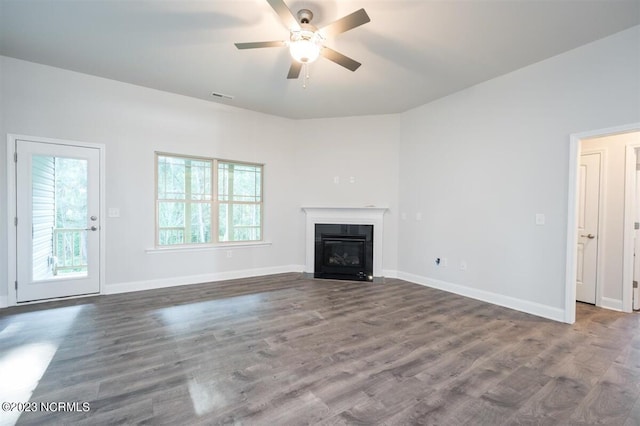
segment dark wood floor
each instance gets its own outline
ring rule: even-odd
[[[18,307],[0,311],[0,371],[15,373],[1,378],[3,399],[14,401],[38,383],[29,400],[37,402],[90,402],[90,412],[23,413],[17,424],[102,424],[106,423],[291,425],[298,424],[436,424],[440,425],[559,424],[640,424],[640,315],[618,313],[578,303],[578,322],[570,326],[398,280],[387,280],[385,284],[303,279],[298,273]],[[5,412],[4,422],[12,422]]]

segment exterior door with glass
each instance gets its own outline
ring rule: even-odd
[[[16,301],[21,302],[99,293],[100,289],[100,240],[101,236],[100,217],[100,148],[22,140],[16,140],[16,248],[17,268]]]

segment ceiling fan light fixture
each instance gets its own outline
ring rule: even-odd
[[[301,63],[313,63],[319,56],[323,40],[322,36],[317,32],[307,29],[303,29],[299,31],[292,31],[291,36],[291,40],[289,44],[290,53],[293,59]]]
[[[290,46],[290,53],[293,59],[301,63],[309,63],[313,62],[319,57],[320,47],[316,44],[308,40],[301,40],[296,42],[292,42]]]
[[[365,10],[362,8],[331,23],[319,29],[310,23],[313,18],[313,13],[308,9],[300,9],[295,16],[283,0],[266,0],[279,17],[284,25],[291,33],[288,41],[270,41],[243,43],[235,43],[236,49],[249,49],[288,46],[292,61],[286,79],[299,79],[300,72],[304,70],[305,79],[309,79],[308,64],[313,62],[321,55],[325,58],[351,71],[355,71],[362,64],[324,45],[327,36],[332,37],[368,23],[370,19]]]

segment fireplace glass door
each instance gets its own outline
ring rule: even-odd
[[[315,264],[314,277],[319,278],[371,281],[373,268],[373,225],[316,224]]]

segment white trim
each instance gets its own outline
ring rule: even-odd
[[[314,274],[315,262],[315,224],[352,224],[373,225],[373,277],[382,277],[383,253],[383,217],[388,208],[384,207],[301,207],[306,214],[305,261],[305,273]]]
[[[64,301],[72,299],[79,299],[100,296],[100,293],[91,293],[87,294],[83,294],[70,296],[51,298],[44,299],[24,302],[19,302],[16,306],[34,305],[39,304],[60,301]]]
[[[99,275],[100,287],[99,294],[102,294],[106,273],[106,247],[105,243],[106,237],[106,227],[105,190],[106,177],[105,145],[101,144],[59,139],[13,134],[7,134],[7,141],[7,242],[7,295],[6,306],[13,306],[17,305],[15,285],[17,268],[16,247],[16,228],[13,223],[17,213],[16,196],[16,164],[14,160],[14,154],[17,141],[22,140],[44,143],[75,146],[98,149],[99,153],[100,181],[99,197],[100,203],[100,227],[100,268]]]
[[[16,244],[16,229],[14,219],[17,215],[16,182],[16,166],[14,160],[16,141],[19,138],[9,134],[7,137],[7,144],[6,148],[7,154],[7,165],[6,169],[7,173],[7,240],[7,295],[6,306],[11,306],[16,305],[17,301],[15,287],[15,283],[17,275]]]
[[[565,315],[563,321],[570,324],[575,323],[576,309],[576,289],[577,267],[577,224],[579,183],[580,139],[578,135],[570,135],[569,158],[568,202],[566,255],[565,284]]]
[[[608,309],[618,311],[623,311],[623,304],[622,300],[617,299],[613,299],[605,297],[602,297],[601,304],[599,305],[600,307]]]
[[[354,210],[366,212],[385,212],[390,209],[385,206],[365,206],[361,207],[355,206],[301,206],[302,210],[307,211],[316,211],[320,212],[325,211],[330,211],[334,210],[339,211],[347,211]]]
[[[637,160],[636,155],[636,148],[640,148],[640,144],[631,143],[627,143],[625,157],[625,183],[624,206],[623,239],[623,268],[622,305],[620,310],[627,312],[632,312],[633,308],[633,291],[634,269],[634,235],[635,237],[634,223],[636,219],[636,173],[636,164]]]
[[[258,241],[254,242],[235,242],[215,244],[216,245],[210,244],[197,246],[195,245],[186,246],[182,245],[176,247],[168,246],[156,248],[149,248],[145,250],[145,253],[150,254],[183,252],[192,252],[216,250],[231,250],[237,248],[243,248],[258,247],[271,246],[273,242],[267,241]]]
[[[568,194],[567,225],[566,259],[565,274],[565,313],[564,322],[571,324],[575,322],[575,296],[577,247],[575,243],[577,236],[577,219],[578,167],[580,156],[580,141],[583,139],[631,132],[640,130],[640,123],[633,123],[625,125],[585,132],[571,134],[569,140],[569,159]],[[623,296],[622,303],[625,312],[632,312],[626,309],[631,303],[631,290],[627,291],[626,285],[623,285]],[[628,261],[625,256],[624,262],[625,266]]]
[[[304,269],[304,265],[286,265],[280,266],[231,271],[216,273],[175,277],[160,279],[118,283],[110,284],[106,284],[104,288],[104,294],[114,294],[156,289],[171,287],[176,286],[189,285],[228,280],[255,277],[276,274],[296,272],[302,272]]]
[[[600,170],[598,194],[598,212],[597,229],[596,278],[596,284],[595,305],[602,307],[604,275],[605,265],[605,251],[607,236],[604,231],[605,227],[607,211],[607,176],[608,170],[607,153],[607,149],[582,150],[580,145],[580,158],[584,155],[595,154],[599,154],[599,168]],[[576,236],[576,245],[577,243],[577,234]]]
[[[386,269],[382,271],[383,277],[388,278],[397,279],[398,277],[399,272],[396,270],[392,270]]]
[[[5,308],[9,306],[8,303],[8,297],[6,296],[0,296],[0,309]]]
[[[536,303],[512,297],[473,288],[461,285],[408,273],[399,272],[398,278],[417,284],[441,290],[493,304],[549,319],[562,322],[565,320],[565,313],[562,309]]]

